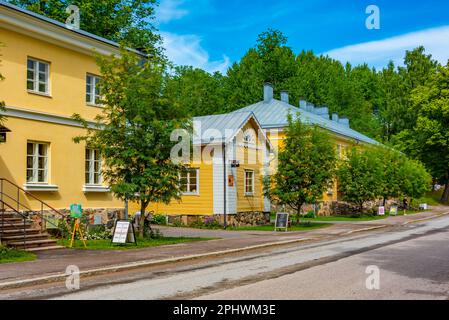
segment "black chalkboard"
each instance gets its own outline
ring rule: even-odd
[[[288,213],[277,213],[276,218],[275,226],[275,230],[279,229],[283,229],[287,230],[288,227],[289,215]]]

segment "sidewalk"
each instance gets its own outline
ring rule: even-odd
[[[382,220],[336,224],[330,227],[303,232],[287,232],[239,231],[205,230],[181,228],[158,227],[165,236],[204,237],[213,237],[222,239],[165,246],[131,250],[91,251],[65,249],[40,253],[36,261],[0,265],[0,289],[2,283],[31,278],[63,273],[68,265],[76,265],[82,271],[133,263],[157,261],[167,259],[206,254],[217,253],[231,249],[243,249],[253,246],[281,244],[286,241],[314,241],[349,235],[358,232],[367,231],[390,226],[399,225],[412,221],[436,217],[444,213],[449,213],[449,207],[439,207],[432,211],[420,214],[407,216],[390,217]]]

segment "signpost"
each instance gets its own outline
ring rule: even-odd
[[[116,222],[116,224],[114,230],[112,242],[114,244],[120,244],[133,243],[137,245],[137,242],[135,234],[134,226],[130,221],[120,220]]]
[[[75,235],[78,231],[80,239],[84,242],[83,243],[85,248],[87,248],[87,247],[82,230],[81,231],[80,224],[81,224],[80,220],[82,217],[82,206],[79,204],[71,204],[70,207],[70,217],[74,218],[75,220],[74,225],[71,236],[70,248],[72,248],[74,243]]]
[[[395,216],[398,214],[398,207],[396,206],[392,206],[390,209],[390,215]]]
[[[287,213],[277,213],[276,217],[275,226],[275,231],[277,231],[279,229],[285,229],[286,232],[288,229],[289,214]]]

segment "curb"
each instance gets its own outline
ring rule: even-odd
[[[389,227],[389,225],[379,225],[381,226],[368,227],[360,229],[354,230],[352,230],[348,232],[341,234],[344,235],[348,235],[356,233],[361,232],[369,231],[384,228]]]
[[[218,251],[207,253],[190,255],[158,260],[148,260],[104,267],[97,268],[79,272],[79,276],[82,277],[104,274],[110,272],[115,272],[125,270],[130,270],[139,268],[164,264],[169,263],[186,261],[198,259],[206,257],[210,257],[247,251],[268,247],[272,247],[308,241],[311,238],[302,238],[300,239],[288,240],[284,241],[274,242],[251,246],[240,248]],[[46,276],[0,283],[0,289],[14,289],[27,286],[43,284],[62,281],[66,280],[69,275],[65,273],[59,273],[55,274],[51,274]]]
[[[419,219],[415,220],[408,221],[403,223],[402,226],[404,226],[409,225],[409,224],[418,222],[431,220],[448,215],[449,215],[449,212],[443,212],[445,213],[438,214],[430,217],[424,218]]]

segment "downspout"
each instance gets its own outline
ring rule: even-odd
[[[226,166],[226,142],[224,142],[223,145],[223,188],[224,194],[223,198],[224,218],[224,228],[226,231],[227,227],[227,184]]]

